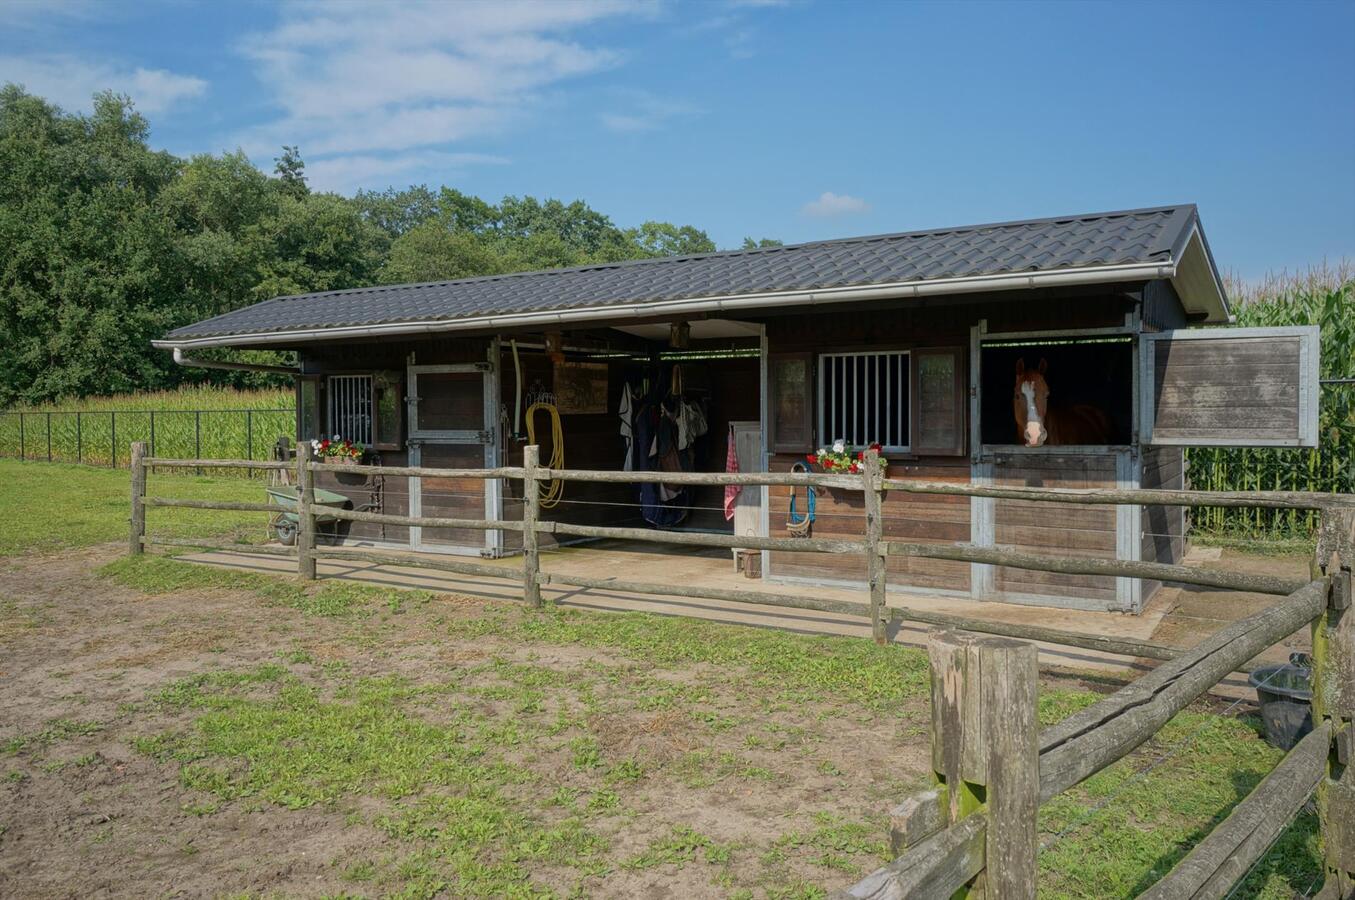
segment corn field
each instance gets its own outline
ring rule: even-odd
[[[1210,490],[1303,490],[1355,493],[1355,384],[1326,383],[1321,388],[1319,443],[1318,449],[1241,449],[1191,448],[1185,453],[1190,486]],[[1271,279],[1252,288],[1229,286],[1239,326],[1319,325],[1321,330],[1321,379],[1355,378],[1355,274],[1344,265],[1335,271],[1323,268],[1299,277]],[[1312,535],[1317,523],[1314,513],[1289,510],[1200,509],[1192,516],[1192,530],[1223,536],[1258,538],[1305,538]]]
[[[237,391],[212,387],[196,387],[176,391],[130,394],[0,411],[0,457],[79,463],[115,467],[129,464],[130,442],[145,441],[153,455],[184,458],[269,459],[271,447],[280,435],[290,439],[295,430],[292,392],[288,391]],[[242,470],[223,470],[231,474],[248,474]]]

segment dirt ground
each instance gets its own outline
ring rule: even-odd
[[[915,650],[671,617],[561,610],[537,614],[503,601],[380,589],[334,580],[307,587],[292,579],[151,559],[118,575],[102,569],[122,556],[121,545],[0,560],[0,897],[523,896],[809,898],[843,887],[886,860],[887,811],[926,782],[929,765],[925,658]],[[1051,897],[1134,896],[1233,804],[1274,762],[1250,723],[1209,720],[1210,712],[1232,712],[1215,698],[1137,753],[1042,811],[1042,831],[1076,834],[1041,861]],[[1234,619],[1252,599],[1181,591],[1160,621],[1159,638],[1188,637],[1208,618]],[[1048,675],[1041,687],[1041,716],[1066,714],[1119,684],[1090,673],[1084,678]],[[1310,865],[1308,822],[1271,873],[1277,897]],[[1109,826],[1121,815],[1101,798],[1132,783],[1146,828]],[[1217,564],[1289,572],[1295,561],[1233,559]],[[1195,753],[1184,766],[1156,767],[1164,753]],[[1193,813],[1172,814],[1183,792],[1193,792]]]
[[[480,627],[458,635],[456,624],[482,615],[491,604],[443,597],[402,610],[336,617],[308,615],[247,590],[211,588],[148,594],[96,574],[119,550],[104,548],[0,563],[0,895],[34,897],[283,895],[314,896],[404,890],[439,894],[437,878],[424,878],[411,859],[438,855],[382,821],[407,802],[375,776],[368,785],[341,784],[320,802],[268,802],[249,790],[204,790],[187,775],[194,752],[160,755],[145,748],[160,735],[191,735],[202,708],[158,702],[163,692],[205,673],[238,672],[281,663],[289,677],[331,699],[362,680],[398,678],[458,708],[470,704],[479,730],[523,728],[519,742],[502,740],[503,760],[526,775],[507,789],[512,807],[557,825],[565,814],[549,806],[560,795],[605,799],[584,824],[607,850],[586,866],[527,852],[536,889],[614,897],[797,896],[844,884],[882,859],[885,810],[925,777],[925,700],[918,698],[894,715],[874,716],[864,706],[760,695],[729,672],[706,664],[650,667],[592,646],[525,645]],[[574,687],[583,704],[551,696],[525,714],[503,672],[516,667]],[[443,857],[431,866],[447,896],[461,893],[446,878],[466,861]],[[418,712],[435,723],[448,710],[421,697]],[[476,892],[498,893],[488,879],[471,883]],[[628,761],[643,774],[615,777]],[[578,765],[581,748],[601,762]],[[566,723],[552,736],[549,720]]]

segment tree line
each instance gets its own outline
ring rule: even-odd
[[[271,174],[260,171],[242,152],[181,158],[149,145],[149,124],[126,97],[109,92],[96,95],[90,114],[68,112],[12,84],[0,89],[0,405],[163,388],[194,380],[256,385],[267,376],[182,369],[149,343],[171,329],[276,296],[381,284],[436,280],[714,251],[710,237],[695,226],[653,221],[625,229],[583,202],[508,196],[496,204],[449,187],[358,192],[353,198],[310,190],[298,148],[284,147]],[[744,247],[776,245],[778,241],[745,239]],[[242,356],[273,357],[267,351],[252,351]]]

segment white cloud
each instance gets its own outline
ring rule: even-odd
[[[20,83],[29,91],[68,109],[89,109],[93,93],[109,89],[131,96],[140,112],[151,114],[162,112],[177,104],[202,96],[208,87],[207,82],[197,77],[163,70],[93,62],[71,55],[54,54],[50,55],[0,55],[0,80]]]
[[[9,27],[22,28],[38,28],[57,22],[74,21],[92,21],[106,15],[114,10],[114,4],[102,3],[97,0],[5,0],[0,6],[0,22]]]
[[[540,103],[543,92],[569,80],[618,66],[624,58],[616,49],[582,44],[571,36],[575,30],[620,17],[652,15],[658,7],[650,0],[587,0],[571,3],[548,0],[499,0],[493,3],[305,3],[283,7],[282,19],[272,31],[250,36],[237,49],[255,65],[258,78],[272,93],[279,117],[240,136],[244,148],[257,157],[271,155],[281,144],[297,144],[308,161],[308,171],[346,173],[341,180],[350,181],[361,172],[398,174],[411,151],[448,151],[450,146],[496,135]],[[380,167],[374,154],[392,155]],[[362,159],[343,162],[357,153]]]
[[[802,214],[814,217],[835,217],[849,215],[861,214],[870,211],[870,205],[864,200],[854,196],[825,191],[817,198],[802,207]]]
[[[309,185],[318,190],[351,193],[359,188],[370,187],[375,183],[393,184],[396,179],[408,180],[412,177],[427,176],[432,182],[454,180],[444,176],[448,173],[458,173],[473,165],[501,165],[510,162],[506,158],[487,154],[434,151],[416,151],[389,155],[352,154],[307,163],[305,171]]]
[[[624,91],[618,93],[616,103],[610,108],[602,112],[599,117],[605,128],[617,132],[628,133],[650,131],[660,128],[673,120],[699,114],[701,109],[684,101],[658,97],[643,91]]]

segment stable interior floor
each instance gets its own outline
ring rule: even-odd
[[[1025,624],[1189,647],[1231,621],[1252,614],[1274,600],[1266,596],[1188,588],[1164,588],[1140,616],[962,600],[890,590],[887,605],[965,616],[995,622]],[[549,573],[720,588],[865,602],[864,589],[788,584],[749,578],[735,571],[730,551],[661,544],[643,545],[602,541],[542,551],[541,568]],[[561,606],[603,611],[639,611],[816,634],[870,636],[867,622],[854,616],[723,601],[636,594],[605,589],[544,586],[542,597]],[[510,580],[456,574],[409,566],[351,561],[319,560],[318,576],[405,589],[420,589],[484,599],[522,602],[520,585]],[[1146,671],[1153,663],[1110,653],[1038,643],[1042,666],[1078,671],[1131,673]],[[288,574],[295,571],[293,560],[240,550],[183,554],[180,559],[223,567]],[[923,645],[932,626],[904,622],[890,637],[899,644]],[[1264,661],[1284,661],[1292,650],[1307,649],[1307,634],[1302,632],[1261,656]],[[1254,696],[1243,675],[1236,674],[1221,682],[1215,693],[1224,696]],[[1207,552],[1187,560],[1202,566],[1232,568],[1232,560],[1221,560]],[[515,574],[521,564],[518,556],[492,562]]]

